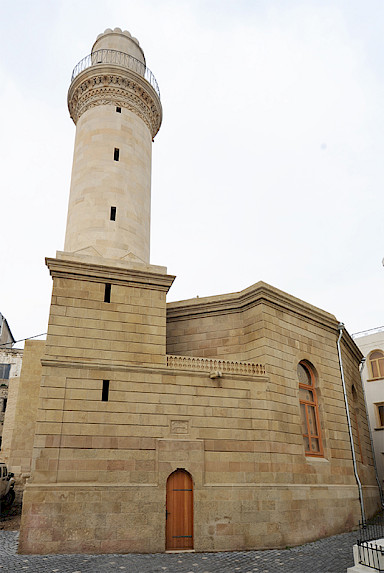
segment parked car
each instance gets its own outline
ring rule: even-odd
[[[12,472],[8,472],[6,464],[0,462],[0,511],[7,509],[11,506],[15,498],[14,486],[15,482],[14,475]]]

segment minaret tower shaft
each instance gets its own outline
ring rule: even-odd
[[[73,72],[71,84],[68,93],[68,105],[71,117],[76,125],[76,134],[64,252],[73,254],[149,263],[150,253],[151,155],[152,142],[161,125],[162,113],[159,90],[154,76],[146,66],[144,54],[137,40],[126,31],[116,28],[99,35],[93,46],[91,54],[79,62]]]

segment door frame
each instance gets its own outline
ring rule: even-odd
[[[183,468],[178,468],[169,474],[166,481],[166,500],[165,507],[166,511],[165,534],[165,547],[166,551],[188,551],[193,550],[194,546],[194,487],[192,474]],[[172,519],[175,517],[168,518],[171,514],[169,511],[170,507],[169,494],[169,486],[171,478],[177,474],[185,474],[188,478],[190,489],[184,491],[191,491],[192,500],[190,504],[185,505],[190,508],[190,514],[187,519],[189,527],[191,531],[191,541],[188,547],[170,547],[169,538],[169,533],[168,529],[170,526],[168,519]]]

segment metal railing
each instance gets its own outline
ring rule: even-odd
[[[379,545],[373,541],[368,542],[364,542],[360,544],[358,542],[358,552],[359,564],[363,565],[372,569],[379,573],[384,573],[384,545]]]
[[[384,515],[380,514],[374,518],[370,519],[368,523],[362,524],[364,523],[359,522],[359,537],[358,542],[363,542],[376,540],[384,537]]]
[[[364,524],[360,524],[359,533],[359,538],[357,542],[359,563],[376,571],[379,573],[384,573],[384,524],[383,517],[381,516],[378,518],[373,520],[369,523]]]
[[[155,90],[160,99],[160,91],[155,76],[151,71],[144,63],[132,56],[123,52],[109,49],[102,49],[93,52],[82,59],[75,67],[72,73],[71,82],[83,71],[88,68],[100,64],[115,64],[131,70],[143,77]]]

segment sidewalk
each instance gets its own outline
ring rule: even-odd
[[[43,556],[20,555],[16,554],[18,531],[0,531],[0,573],[172,573],[345,573],[353,564],[352,546],[356,543],[357,532],[342,534],[291,549],[218,553],[137,554],[119,555],[53,555]]]

